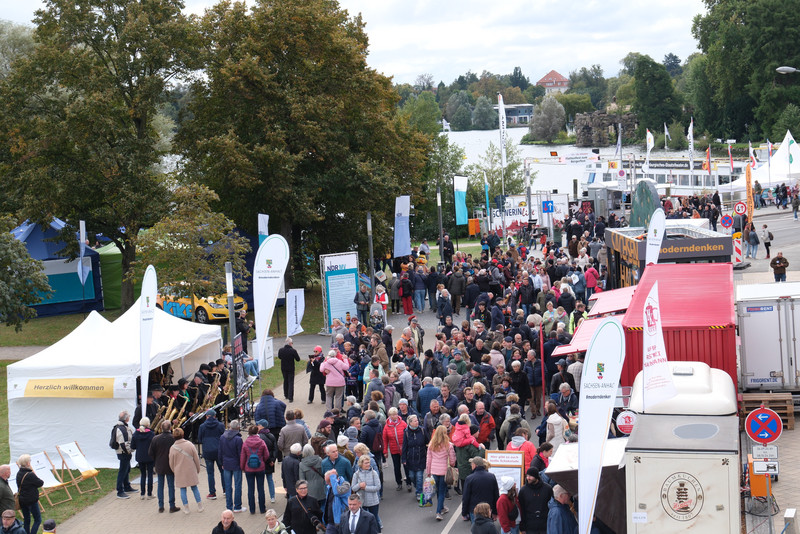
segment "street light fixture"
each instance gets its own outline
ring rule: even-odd
[[[781,74],[791,74],[799,71],[795,67],[783,66],[777,68],[776,67],[776,71]]]

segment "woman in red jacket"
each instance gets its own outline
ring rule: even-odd
[[[502,476],[499,483],[500,489],[500,496],[497,502],[497,510],[498,518],[501,528],[501,534],[519,534],[518,520],[520,516],[516,485],[513,479],[508,476]]]
[[[404,435],[407,424],[403,419],[399,417],[397,408],[393,407],[388,410],[388,418],[384,427],[383,432],[384,450],[390,454],[392,458],[395,478],[397,486],[396,490],[401,492],[403,479],[401,470],[402,462],[401,458]]]
[[[243,443],[240,455],[240,466],[246,475],[248,490],[248,502],[251,513],[255,513],[255,489],[258,488],[258,496],[259,506],[261,514],[266,514],[266,503],[264,487],[266,464],[269,459],[269,453],[266,444],[258,435],[258,426],[252,424],[248,430],[248,437]]]

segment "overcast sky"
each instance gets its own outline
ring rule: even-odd
[[[694,15],[705,11],[702,0],[597,1],[593,0],[507,0],[497,3],[484,0],[340,0],[340,5],[352,14],[362,13],[370,43],[369,65],[400,83],[412,83],[420,73],[429,73],[446,84],[469,70],[479,74],[484,70],[499,74],[508,74],[518,65],[533,83],[553,68],[564,75],[583,66],[601,65],[606,77],[616,76],[620,60],[631,51],[647,54],[660,62],[668,52],[676,53],[682,61],[697,48],[690,31]],[[42,5],[38,0],[18,1],[4,0],[0,17],[19,23],[29,23],[35,10]],[[185,0],[187,12],[200,13],[214,2],[207,0]]]

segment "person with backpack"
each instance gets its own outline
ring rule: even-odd
[[[206,497],[211,500],[216,500],[216,490],[214,470],[215,464],[220,472],[220,479],[223,480],[223,470],[222,463],[219,453],[220,438],[225,431],[225,427],[223,423],[216,418],[216,411],[211,409],[206,412],[206,419],[200,426],[198,432],[198,440],[201,444],[208,480],[209,493]]]
[[[768,226],[765,223],[762,228],[761,235],[761,241],[763,242],[766,252],[766,259],[770,259],[770,250],[771,242],[773,239],[773,234],[767,230]]]
[[[248,503],[251,513],[255,513],[255,490],[257,486],[258,492],[259,510],[261,514],[266,514],[266,507],[264,487],[264,479],[266,464],[269,459],[269,453],[266,445],[262,439],[258,436],[258,425],[251,425],[248,429],[248,438],[243,442],[240,454],[240,467],[244,472],[247,479],[248,493]]]
[[[259,429],[258,434],[267,447],[269,457],[266,463],[265,471],[271,503],[275,503],[275,487],[273,477],[275,470],[275,463],[279,455],[279,450],[277,446],[277,440],[269,430],[269,426],[266,420],[261,419],[255,422]]]
[[[509,407],[509,414],[504,420],[501,426],[498,437],[499,437],[498,442],[504,446],[508,444],[516,434],[516,433],[519,428],[523,428],[527,430],[528,435],[532,434],[529,424],[521,415],[521,410],[519,405],[515,403]]]
[[[112,429],[109,446],[116,451],[119,463],[119,468],[116,485],[117,493],[117,498],[124,499],[131,498],[126,494],[137,491],[132,486],[129,479],[131,464],[132,453],[131,442],[132,433],[128,425],[130,418],[128,411],[122,411],[119,415],[118,421]]]

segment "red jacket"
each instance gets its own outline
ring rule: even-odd
[[[496,424],[493,418],[487,410],[480,418],[474,412],[471,418],[473,419],[473,423],[478,425],[480,430],[476,440],[480,443],[488,444],[490,439],[491,433],[495,428]]]
[[[390,454],[401,454],[404,436],[404,432],[407,426],[406,422],[402,418],[398,417],[397,421],[393,422],[390,417],[386,422],[383,430],[384,450]]]
[[[454,432],[451,437],[451,440],[456,447],[462,447],[471,444],[479,448],[479,442],[470,434],[470,425],[466,424],[456,423]]]
[[[519,506],[518,502],[515,497],[513,504],[507,494],[501,494],[497,502],[497,510],[498,520],[504,532],[509,532],[517,525],[516,520],[513,521],[509,519],[508,514],[515,506]],[[518,513],[519,515],[519,508]]]

